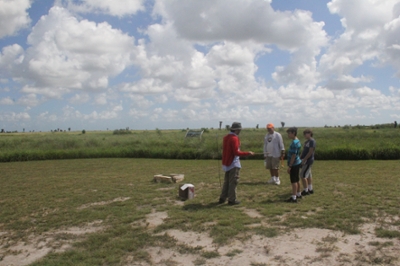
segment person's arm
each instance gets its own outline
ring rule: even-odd
[[[314,147],[310,147],[308,153],[307,154],[303,159],[304,163],[305,162],[311,157],[314,152],[315,148]]]
[[[305,164],[307,161],[313,154],[315,150],[315,141],[313,140],[311,140],[310,143],[309,151],[308,152],[304,157],[302,160],[302,164]]]
[[[245,151],[240,151],[239,147],[240,145],[239,139],[237,137],[233,139],[232,143],[233,147],[234,155],[242,157],[243,156],[253,155],[255,153],[250,151],[243,152]]]
[[[266,137],[264,137],[264,146],[263,151],[265,159],[267,156],[267,147],[268,143],[266,139]]]
[[[282,136],[280,134],[279,137],[279,145],[281,152],[281,160],[283,160],[285,156],[285,150]]]
[[[292,154],[290,160],[288,164],[288,168],[287,171],[290,175],[291,169],[292,167],[296,157],[296,154]]]

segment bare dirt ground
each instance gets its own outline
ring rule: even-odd
[[[233,239],[228,245],[220,246],[215,245],[207,232],[200,233],[196,232],[184,232],[176,229],[164,231],[158,234],[167,234],[177,240],[178,244],[194,248],[200,248],[202,252],[207,252],[220,255],[206,258],[200,254],[182,254],[174,247],[170,248],[152,247],[145,250],[150,254],[152,263],[137,261],[132,255],[124,259],[125,265],[130,266],[171,265],[184,266],[197,265],[251,265],[255,266],[266,265],[313,265],[317,266],[328,265],[400,265],[400,240],[375,237],[375,224],[367,223],[361,229],[362,234],[354,235],[346,235],[341,232],[322,229],[303,229],[289,230],[285,234],[271,238],[255,235],[242,239],[246,240]],[[78,227],[73,227],[46,233],[42,235],[28,235],[23,243],[13,240],[12,232],[0,231],[0,266],[19,266],[28,265],[52,252],[63,252],[71,247],[72,242],[82,240],[88,234],[94,233],[105,229],[100,220]],[[167,212],[158,212],[152,211],[143,224],[136,224],[132,226],[140,226],[149,231],[161,224],[168,216]],[[243,212],[252,217],[263,218],[256,210],[241,208]],[[91,205],[104,205],[116,201],[124,201],[130,198],[119,198],[109,202],[98,202]],[[66,238],[60,237],[63,233],[73,237]],[[251,224],[253,228],[262,224]],[[399,221],[400,217],[394,217],[395,221]],[[88,208],[88,204],[79,208]]]

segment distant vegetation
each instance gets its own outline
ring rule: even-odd
[[[63,159],[90,158],[152,158],[175,159],[220,159],[222,151],[222,137],[229,132],[225,129],[212,129],[202,128],[204,132],[201,137],[185,138],[186,129],[178,130],[131,130],[127,128],[113,131],[76,131],[45,133],[0,133],[0,162]],[[400,129],[390,124],[370,126],[353,126],[312,128],[317,142],[316,160],[361,160],[376,159],[380,160],[393,159],[400,159]],[[250,150],[258,153],[262,153],[264,137],[267,131],[263,128],[243,129],[240,135],[241,143],[241,150]],[[286,149],[290,142],[286,135],[285,128],[279,128],[278,131],[283,135]],[[303,143],[304,139],[302,133],[305,128],[299,128],[298,137]],[[262,159],[263,155],[257,155],[248,159]]]

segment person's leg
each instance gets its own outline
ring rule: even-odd
[[[229,181],[229,171],[227,172],[225,172],[224,180],[220,196],[220,198],[219,202],[221,203],[225,202],[226,198],[228,197]]]
[[[274,180],[276,185],[280,185],[279,171],[280,165],[280,159],[279,157],[275,158],[275,156],[272,160],[272,167],[275,178],[275,180]]]
[[[303,196],[308,195],[309,195],[308,180],[309,175],[310,177],[311,171],[311,166],[307,164],[304,164],[301,169],[300,173],[300,177],[302,181],[303,187],[304,189],[302,193]]]
[[[229,171],[229,179],[228,198],[229,203],[233,203],[237,202],[236,195],[236,190],[239,177],[240,168],[236,168],[236,167]]]
[[[312,182],[312,177],[311,166],[310,164],[309,171],[307,180],[308,184],[308,190],[310,194],[313,194],[314,192]]]
[[[291,184],[292,188],[292,196],[295,200],[296,198],[298,186],[298,183],[296,182],[297,183],[293,183]]]
[[[272,169],[272,157],[267,157],[266,160],[266,169],[269,169],[270,175],[271,176],[268,182],[266,183],[270,184],[273,184],[275,181],[274,169]]]
[[[292,167],[290,171],[290,178],[292,189],[292,196],[286,201],[289,202],[297,203],[297,192],[299,188],[299,173],[300,165],[292,166]]]

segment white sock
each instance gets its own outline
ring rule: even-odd
[[[304,191],[307,192],[308,192],[308,188],[305,188]]]
[[[308,190],[313,190],[313,188],[311,184],[309,185],[308,186]]]
[[[279,176],[277,176],[275,180],[278,181],[279,181]]]
[[[276,181],[276,178],[277,177],[273,176],[271,177],[273,181]]]

